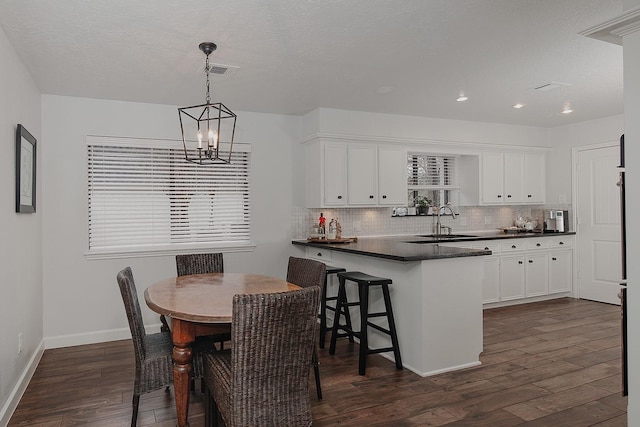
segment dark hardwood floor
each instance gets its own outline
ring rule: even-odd
[[[621,397],[620,307],[580,300],[561,299],[552,301],[484,311],[484,350],[479,367],[423,378],[407,370],[397,371],[394,364],[378,355],[370,356],[366,377],[357,376],[357,345],[341,339],[335,356],[328,355],[328,345],[320,353],[324,400],[317,401],[312,383],[311,396],[315,426],[517,426],[626,426],[626,398]],[[129,340],[46,351],[29,386],[8,426],[126,426],[130,424],[133,374],[133,348]],[[159,391],[141,396],[138,426],[175,426],[175,415],[172,392]],[[191,395],[190,426],[195,427],[204,425],[202,395],[198,392]]]

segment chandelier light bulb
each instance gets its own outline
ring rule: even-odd
[[[202,143],[203,137],[202,133],[200,129],[198,129],[197,137],[198,139],[198,148],[201,149],[202,149]]]

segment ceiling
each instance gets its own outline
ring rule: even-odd
[[[204,54],[197,49],[200,42],[213,40],[219,47],[211,56],[212,63],[240,67],[231,75],[212,78],[213,99],[233,110],[300,115],[320,107],[373,112],[550,127],[623,113],[622,47],[577,34],[622,14],[622,0],[237,0],[228,1],[196,0],[1,0],[0,5],[0,24],[43,94],[51,94],[185,106],[204,103]],[[551,82],[567,83],[543,92],[532,88]],[[561,115],[564,105],[570,105],[574,113]],[[465,102],[455,102],[461,92],[470,99]],[[526,104],[522,109],[511,108],[516,103]]]

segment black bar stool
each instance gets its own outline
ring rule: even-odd
[[[320,331],[319,348],[325,348],[326,333],[330,329],[327,325],[327,310],[330,310],[334,312],[334,320],[336,317],[336,307],[327,305],[327,301],[337,301],[337,296],[327,297],[327,292],[328,276],[331,274],[336,274],[342,272],[346,272],[346,268],[329,266],[327,264],[326,269],[326,273],[324,281],[321,299],[321,304],[319,317],[320,319]],[[350,317],[348,322],[350,325]],[[352,336],[350,341],[353,341]]]
[[[329,353],[335,355],[336,339],[341,336],[349,336],[351,341],[354,336],[360,338],[359,359],[359,375],[364,375],[366,368],[366,355],[393,351],[396,366],[399,370],[403,369],[390,298],[388,285],[392,283],[391,279],[372,276],[361,272],[354,271],[338,273],[339,285],[336,307],[336,316],[333,323]],[[368,326],[391,336],[392,347],[373,349],[368,349]],[[369,313],[369,290],[370,286],[381,286],[385,305],[385,312]],[[359,290],[359,301],[350,303],[347,299],[345,284],[347,280],[357,282]],[[360,320],[361,326],[360,331],[353,331],[348,313],[351,306],[360,306]],[[389,329],[384,328],[376,324],[369,322],[369,318],[386,316],[388,321]],[[345,315],[346,325],[340,324],[340,315]],[[338,334],[341,329],[344,333]]]

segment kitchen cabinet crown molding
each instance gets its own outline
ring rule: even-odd
[[[432,150],[444,151],[453,154],[478,154],[484,151],[533,151],[544,152],[551,151],[551,147],[537,146],[529,146],[498,144],[493,144],[475,141],[440,140],[434,139],[403,138],[397,137],[328,133],[315,133],[307,136],[299,140],[299,144],[306,144],[320,141],[350,143],[394,144],[406,146],[411,150],[417,150],[417,146],[426,147]]]
[[[622,46],[623,44],[623,37],[636,32],[640,30],[640,6],[627,11],[621,15],[617,17],[578,33],[581,35]]]

